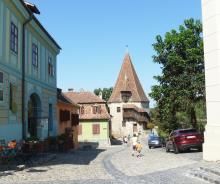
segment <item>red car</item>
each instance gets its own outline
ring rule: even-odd
[[[195,148],[199,150],[200,151],[202,151],[202,145],[204,141],[204,139],[203,135],[199,133],[196,129],[178,129],[180,130],[176,130],[172,131],[169,137],[169,139],[166,143],[166,152],[168,152],[171,150],[173,150],[176,154],[182,151],[190,150],[191,148]]]

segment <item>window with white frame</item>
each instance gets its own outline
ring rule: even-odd
[[[32,45],[32,64],[36,67],[38,67],[38,47],[34,42]]]
[[[11,22],[10,37],[10,45],[11,51],[13,51],[16,55],[18,52],[18,29],[16,25],[12,22]]]
[[[52,62],[52,58],[50,56],[48,59],[48,73],[50,76],[54,76],[55,75],[55,71],[54,66]]]

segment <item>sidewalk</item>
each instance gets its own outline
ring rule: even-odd
[[[0,165],[0,176],[5,175],[7,173],[11,173],[28,168],[40,165],[42,165],[55,159],[56,159],[57,155],[58,154],[52,153],[42,153],[31,157],[27,160],[23,160],[22,158],[19,158],[19,160],[15,160],[15,159],[9,161],[9,163],[7,163]]]

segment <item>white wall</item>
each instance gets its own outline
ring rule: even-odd
[[[122,126],[123,116],[123,108],[122,108],[125,103],[111,103],[109,104],[108,104],[110,111],[110,115],[112,116],[111,120],[112,126],[112,135],[116,137],[128,136],[130,134],[132,137],[133,133],[133,124],[137,124],[137,122],[130,121],[126,121],[126,127],[124,127]],[[146,107],[146,104],[144,104],[136,102],[130,102],[125,104],[133,104],[140,108],[142,108]],[[143,130],[143,126],[140,126],[138,123],[138,130],[142,132]],[[117,112],[117,107],[119,107],[121,108],[121,112]],[[149,114],[149,109],[144,108],[148,111]]]
[[[205,134],[205,142],[203,146],[203,158],[208,161],[215,161],[220,160],[220,146],[219,142],[220,138],[220,115],[219,117],[220,111],[220,0],[202,0],[203,27],[204,45],[205,64],[206,86],[206,94],[207,116],[207,122]]]

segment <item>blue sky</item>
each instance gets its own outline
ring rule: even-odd
[[[152,62],[152,56],[154,52],[152,45],[155,41],[155,36],[159,34],[163,35],[172,29],[177,29],[179,25],[183,23],[184,19],[190,18],[201,19],[201,4],[200,0],[58,0],[31,0],[29,1],[37,5],[41,12],[41,14],[38,18],[44,26],[52,35],[63,49],[58,57],[58,71],[57,75],[58,81],[58,86],[65,91],[70,87],[77,91],[82,88],[86,90],[92,91],[96,88],[111,87],[115,84],[123,59],[126,49],[126,45],[128,45],[130,54],[137,73],[144,89],[147,94],[150,92],[152,85],[157,84],[153,76],[160,74],[160,66]]]

